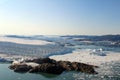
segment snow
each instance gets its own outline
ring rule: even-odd
[[[105,56],[93,55],[89,54],[91,53],[91,50],[85,49],[81,50],[79,50],[73,51],[73,53],[61,55],[54,55],[49,57],[52,59],[54,59],[58,61],[62,60],[63,61],[77,62],[86,63],[87,64],[99,66],[103,63],[116,61],[120,61],[120,53],[114,52],[108,52],[110,51],[106,52],[108,54]]]
[[[22,62],[25,64],[29,66],[34,67],[39,66],[39,64],[32,62]],[[13,61],[12,65],[17,65],[22,64],[18,61]]]
[[[26,62],[28,63],[24,63],[27,65],[33,67],[39,66],[39,64],[32,62]]]
[[[53,44],[53,42],[49,42],[44,40],[37,40],[23,39],[17,38],[3,37],[1,35],[0,40],[1,41],[6,42],[10,42],[22,44],[27,44],[36,45],[40,45]]]

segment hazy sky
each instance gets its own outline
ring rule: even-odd
[[[48,35],[53,35],[72,34],[76,34],[87,35],[85,34],[92,35],[112,34],[120,34],[120,0],[0,0],[0,34],[15,34],[24,35],[22,34],[29,35],[34,35],[36,34],[41,35],[39,34]]]

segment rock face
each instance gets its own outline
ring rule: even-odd
[[[24,61],[27,62],[34,62],[39,64],[48,63],[56,63],[56,61],[52,59],[48,58],[38,58],[38,59],[26,60]]]
[[[54,64],[48,63],[45,63],[41,64],[39,66],[35,67],[28,72],[33,72],[31,73],[36,72],[43,72],[55,74],[61,74],[65,69],[62,67]]]
[[[32,70],[32,67],[25,64],[22,64],[22,63],[18,65],[17,64],[15,65],[10,65],[12,66],[8,67],[16,72],[26,72],[30,70],[31,68]]]
[[[82,63],[74,62],[64,61],[60,61],[57,63],[65,69],[65,70],[70,71],[78,71],[92,74],[97,74],[97,72],[93,69],[96,68],[98,67],[96,66],[90,65]]]
[[[97,74],[97,72],[93,69],[98,67],[96,66],[90,65],[82,63],[75,62],[63,61],[56,61],[52,59],[46,58],[40,59],[42,58],[39,59],[27,60],[23,63],[16,64],[12,64],[9,68],[15,71],[16,72],[30,72],[31,73],[42,72],[56,74],[60,74],[64,71],[66,70],[67,71],[78,71],[87,73],[92,74]],[[34,67],[26,64],[29,62],[33,62],[39,64],[39,65]]]

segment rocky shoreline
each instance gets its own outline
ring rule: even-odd
[[[39,58],[37,59],[32,59],[26,60],[22,62],[13,62],[9,67],[10,69],[15,71],[16,72],[26,72],[35,73],[42,72],[54,74],[60,74],[64,71],[78,71],[91,74],[97,74],[97,73],[94,69],[94,68],[98,68],[98,66],[90,65],[82,63],[76,62],[62,61],[58,61],[48,58]]]

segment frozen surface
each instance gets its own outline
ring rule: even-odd
[[[72,52],[72,49],[68,48],[63,46],[58,43],[54,42],[50,42],[49,43],[48,38],[47,39],[43,37],[45,39],[43,40],[42,38],[40,39],[39,40],[37,36],[37,38],[35,37],[23,37],[25,36],[21,37],[12,37],[0,36],[0,53],[6,54],[9,55],[19,55],[24,56],[39,57],[47,57],[51,55],[64,54],[71,52]]]
[[[65,61],[63,60],[67,61],[76,62],[80,62],[94,65],[98,65],[99,66],[103,63],[109,62],[120,61],[120,53],[118,52],[119,53],[115,52],[105,51],[99,52],[95,52],[95,50],[87,49],[81,49],[83,50],[79,50],[73,51],[73,53],[61,55],[54,55],[49,57],[52,59],[58,60],[57,61],[61,60]],[[107,56],[99,55],[101,54],[105,54]],[[91,54],[92,53],[94,54]]]
[[[40,45],[53,44],[53,42],[49,42],[44,40],[33,40],[20,38],[16,38],[6,37],[3,36],[3,38],[1,35],[0,40],[0,41],[7,42],[11,42],[15,43],[24,44],[36,45]]]

